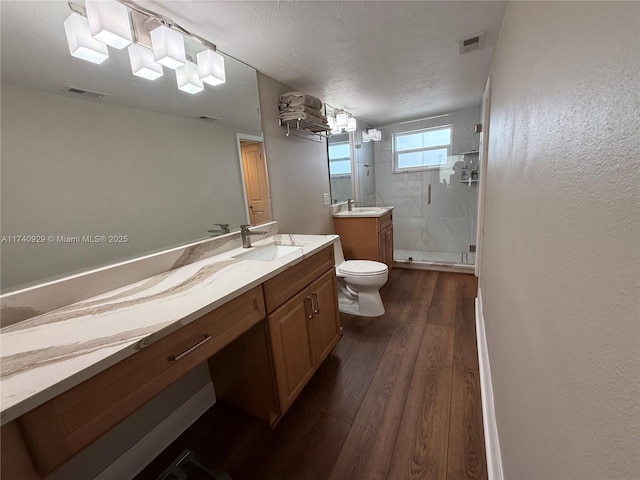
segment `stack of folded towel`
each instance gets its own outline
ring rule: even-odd
[[[279,109],[280,113],[279,118],[284,122],[288,122],[302,120],[313,124],[330,128],[328,124],[327,119],[322,112],[323,103],[316,97],[299,92],[288,92],[281,95]]]

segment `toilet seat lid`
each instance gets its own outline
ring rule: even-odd
[[[357,276],[358,275],[373,275],[386,273],[389,270],[386,264],[380,262],[365,260],[350,260],[344,262],[338,266],[339,271],[344,274]]]

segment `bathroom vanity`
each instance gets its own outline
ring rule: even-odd
[[[237,248],[2,329],[3,344],[17,343],[22,356],[13,349],[2,351],[3,478],[26,478],[24,472],[37,470],[43,477],[93,442],[197,365],[207,361],[217,397],[243,409],[270,425],[275,425],[340,338],[334,259],[335,235],[276,235],[258,243],[251,249]],[[62,346],[55,347],[55,338],[75,331],[63,329],[66,323],[75,324],[77,339],[64,339],[64,345],[84,344],[92,328],[96,333],[95,346],[103,345],[105,337],[116,340],[108,347],[90,349],[74,354]],[[48,350],[41,347],[46,340],[52,345]]]
[[[391,269],[393,262],[393,207],[363,207],[339,212],[333,215],[334,227],[335,232],[340,236],[344,254],[346,259],[372,260],[384,263]]]

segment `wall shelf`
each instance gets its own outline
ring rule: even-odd
[[[327,125],[320,125],[308,122],[302,119],[283,120],[279,118],[279,126],[287,128],[286,136],[294,136],[316,141],[321,142],[323,138],[328,138],[328,134],[326,133],[332,129]],[[313,138],[317,135],[318,139]]]

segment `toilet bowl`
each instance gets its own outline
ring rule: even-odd
[[[367,317],[373,317],[383,315],[385,311],[379,290],[386,282],[388,278],[388,268],[386,264],[379,262],[367,260],[345,260],[339,239],[334,245],[334,250],[336,262],[336,274],[338,282],[338,297],[339,311],[350,314]]]

